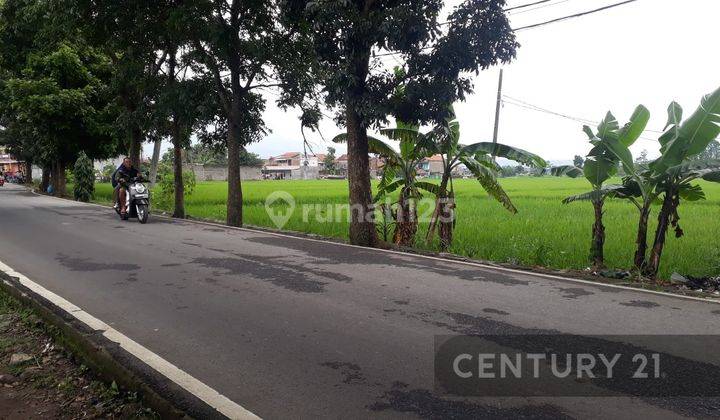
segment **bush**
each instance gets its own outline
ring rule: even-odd
[[[94,194],[94,183],[95,177],[93,163],[84,152],[81,152],[74,166],[73,173],[73,178],[74,186],[73,190],[75,199],[84,202],[89,202],[92,198]]]
[[[156,206],[166,209],[172,209],[174,205],[174,175],[172,163],[162,163],[158,169],[158,176],[159,180],[153,192],[153,199]],[[196,177],[194,171],[190,170],[183,170],[184,197],[187,198],[193,193],[196,183]]]

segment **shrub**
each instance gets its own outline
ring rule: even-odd
[[[162,163],[158,169],[158,176],[159,180],[153,192],[153,198],[154,204],[160,208],[168,209],[172,209],[174,205],[174,196],[175,192],[174,185],[174,175],[172,163]],[[193,193],[196,183],[196,177],[194,171],[190,170],[183,170],[184,197],[187,198]]]
[[[75,163],[73,171],[74,182],[74,186],[73,190],[75,199],[84,202],[89,202],[92,198],[94,194],[94,185],[95,175],[92,160],[90,160],[84,152],[81,152]]]

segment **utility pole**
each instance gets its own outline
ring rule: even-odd
[[[496,107],[496,111],[494,128],[493,139],[493,143],[497,144],[498,139],[499,123],[500,115],[502,100],[503,74],[503,69],[500,69],[498,87]],[[495,161],[495,154],[493,151],[493,161]]]

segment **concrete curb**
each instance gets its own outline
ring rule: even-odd
[[[100,378],[108,383],[114,381],[124,391],[136,392],[141,398],[143,404],[152,409],[164,419],[224,419],[225,417],[196,397],[154,370],[115,343],[109,340],[68,313],[19,283],[17,279],[0,271],[0,289],[31,309],[47,323],[59,329],[60,333],[56,338]]]

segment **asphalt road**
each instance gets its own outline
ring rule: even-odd
[[[112,210],[36,195],[11,184],[0,188],[0,260],[113,327],[257,415],[266,418],[470,417],[607,418],[714,416],[720,413],[717,400],[613,397],[595,398],[450,398],[433,392],[433,337],[447,334],[567,333],[585,336],[607,334],[716,334],[720,326],[720,305],[456,263],[246,230],[238,230],[155,217],[146,225],[120,221]]]

